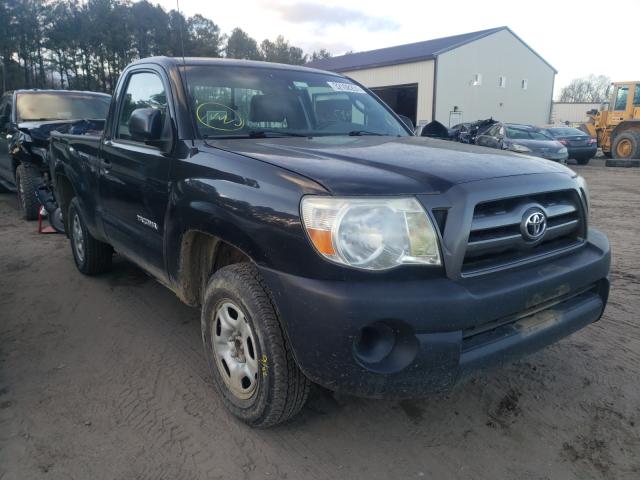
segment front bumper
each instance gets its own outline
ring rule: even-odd
[[[333,282],[293,276],[262,268],[262,273],[273,294],[298,365],[309,379],[329,389],[355,395],[377,398],[410,398],[449,388],[463,373],[534,351],[578,330],[600,318],[608,299],[610,254],[608,239],[593,228],[584,246],[571,253],[553,260],[488,275],[454,281],[444,277],[403,281],[391,281]]]
[[[580,146],[574,147],[568,146],[568,154],[569,158],[592,158],[596,155],[597,151],[597,146],[594,145],[590,146]]]

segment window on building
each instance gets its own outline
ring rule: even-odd
[[[528,81],[527,79],[523,79],[521,82],[521,87],[523,90],[527,90],[528,88]]]
[[[481,85],[482,83],[482,75],[478,73],[476,73],[473,78],[472,85],[477,86]]]
[[[506,88],[506,76],[501,75],[501,76],[498,77],[498,86],[501,88]]]

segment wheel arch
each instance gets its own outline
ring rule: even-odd
[[[239,247],[215,235],[196,229],[185,231],[182,236],[179,253],[177,277],[178,288],[176,292],[182,301],[189,305],[196,306],[200,305],[202,301],[205,287],[210,277],[217,271],[226,266],[238,263],[255,263],[249,254]]]
[[[626,120],[617,125],[612,131],[611,136],[612,136],[612,140],[611,144],[613,145],[613,141],[616,136],[627,131],[632,130],[640,132],[640,120]]]
[[[55,176],[55,195],[62,214],[64,225],[68,225],[68,209],[72,199],[77,196],[77,195],[72,183],[67,176],[59,172],[57,172]],[[68,229],[64,228],[66,232]]]

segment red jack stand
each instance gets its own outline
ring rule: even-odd
[[[43,234],[50,234],[57,233],[57,232],[53,227],[49,226],[47,226],[43,227],[42,222],[43,214],[45,211],[44,207],[41,207],[38,214],[38,233]]]

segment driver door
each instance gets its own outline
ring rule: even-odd
[[[171,156],[160,148],[133,139],[128,128],[130,116],[136,108],[153,108],[162,111],[163,139],[170,146],[172,136],[169,89],[160,73],[151,69],[131,72],[124,82],[124,87],[119,94],[118,107],[115,113],[116,118],[112,126],[110,138],[105,139],[101,154],[101,162],[99,186],[103,221],[106,235],[115,249],[136,260],[149,272],[160,278],[165,278],[163,241],[164,235],[164,219],[168,203]]]

